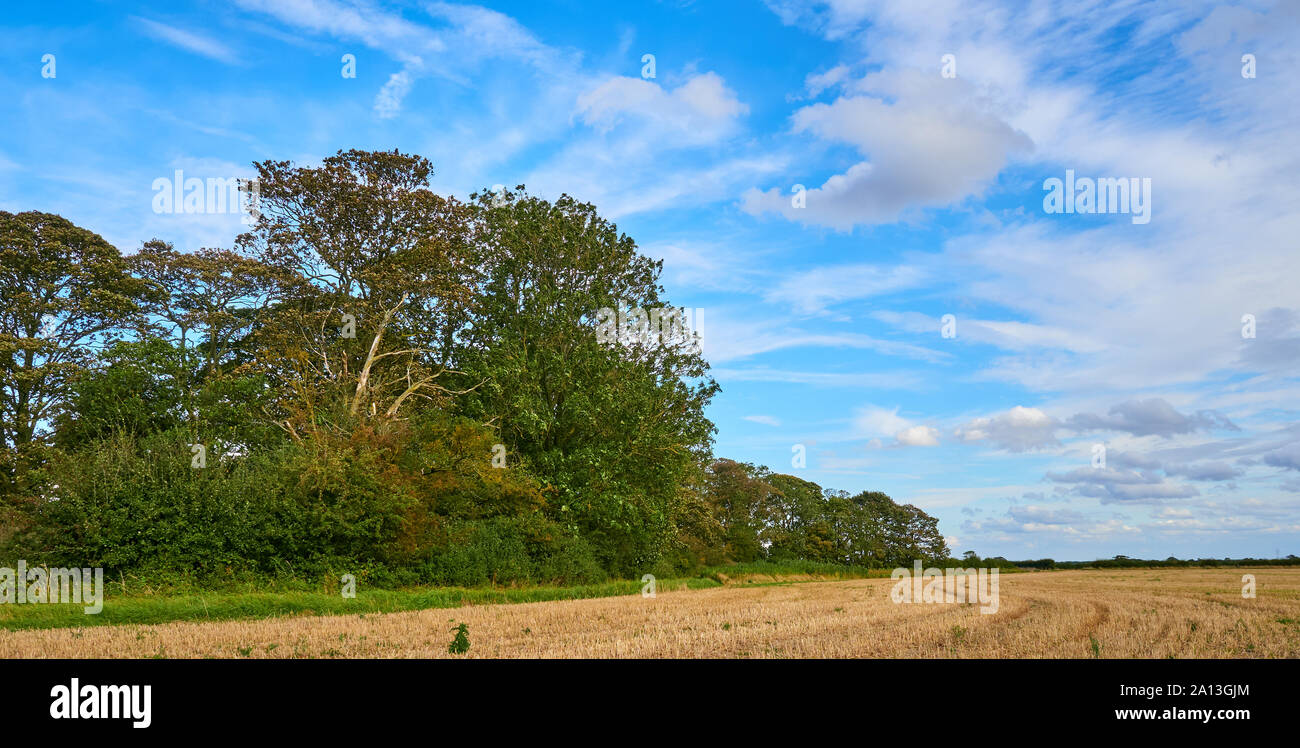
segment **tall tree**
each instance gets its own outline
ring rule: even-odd
[[[609,568],[630,575],[646,569],[670,546],[683,484],[708,458],[714,428],[703,410],[718,388],[697,348],[685,337],[643,336],[636,340],[600,340],[597,327],[602,310],[632,307],[646,311],[668,307],[657,280],[662,265],[638,253],[635,242],[597,214],[595,207],[564,195],[552,203],[515,190],[476,196],[476,240],[485,274],[477,310],[463,336],[464,384],[477,388],[461,400],[464,413],[499,425],[505,445],[557,489],[558,519],[592,540]]]
[[[230,250],[202,248],[192,253],[177,252],[170,243],[155,239],[144,243],[140,251],[128,258],[132,272],[156,290],[145,307],[151,331],[170,340],[185,354],[194,375],[211,378],[229,371],[247,361],[247,351],[240,350],[240,344],[268,315],[274,293],[283,283],[283,271]]]
[[[95,352],[119,337],[123,323],[138,311],[137,301],[150,289],[130,276],[120,252],[97,234],[77,226],[61,216],[34,211],[15,214],[0,211],[0,438],[6,451],[4,478],[12,483],[49,434],[51,423],[69,390],[73,378],[93,359]]]
[[[274,419],[291,433],[337,418],[398,417],[421,400],[444,403],[451,391],[441,384],[454,366],[455,335],[467,320],[475,273],[467,233],[470,227],[466,206],[428,190],[432,167],[426,159],[394,152],[350,151],[326,158],[320,167],[297,167],[284,160],[257,163],[260,216],[252,230],[238,238],[238,249],[283,272],[275,315],[259,333],[259,359],[264,371],[283,385],[287,395],[275,406]],[[326,415],[333,406],[341,412]]]
[[[192,253],[177,252],[171,244],[155,239],[145,243],[139,252],[127,258],[133,274],[154,290],[145,304],[141,338],[154,341],[149,358],[153,371],[138,368],[127,377],[152,382],[154,386],[174,387],[179,397],[178,405],[196,440],[242,441],[236,432],[255,427],[251,417],[264,399],[264,387],[249,376],[254,357],[250,337],[270,318],[275,291],[282,285],[286,272],[230,250],[202,248]],[[113,381],[112,375],[86,387],[87,396]],[[131,369],[133,362],[119,354],[113,363],[120,369]],[[165,344],[173,350],[168,356],[159,347]],[[159,368],[170,361],[171,369]]]
[[[727,556],[732,560],[744,562],[758,560],[766,555],[766,544],[770,542],[770,528],[776,521],[778,491],[767,482],[768,474],[767,469],[724,459],[716,462],[709,469],[709,486],[724,530]]]

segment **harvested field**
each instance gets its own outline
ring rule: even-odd
[[[332,657],[715,658],[970,658],[993,657],[1020,658],[1279,658],[1300,656],[1300,569],[1282,568],[1025,572],[1000,576],[1000,606],[996,614],[981,614],[977,604],[893,604],[891,579],[875,579],[767,585],[736,584],[697,591],[660,591],[655,599],[636,596],[442,609],[384,614],[0,632],[0,657],[328,658]],[[471,647],[466,655],[449,655],[452,628],[467,623]],[[1242,599],[1242,574],[1255,575],[1258,598]]]

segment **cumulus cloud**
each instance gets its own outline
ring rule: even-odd
[[[939,431],[929,426],[914,424],[908,419],[898,415],[899,408],[885,408],[877,406],[866,406],[857,410],[853,419],[855,434],[860,437],[873,436],[869,445],[872,449],[885,446],[882,438],[893,437],[895,446],[933,447],[939,445]]]
[[[1127,452],[1114,452],[1107,455],[1107,462],[1112,465],[1147,470],[1159,470],[1162,466],[1161,461],[1151,456]]]
[[[1219,461],[1206,461],[1206,462],[1186,464],[1170,464],[1164,466],[1164,471],[1167,475],[1184,477],[1191,480],[1202,481],[1227,481],[1244,475],[1244,470],[1227,462]]]
[[[1111,467],[1103,468],[1082,467],[1064,473],[1050,472],[1046,474],[1047,479],[1059,483],[1072,485],[1074,493],[1080,496],[1102,499],[1102,503],[1132,501],[1145,501],[1194,497],[1201,493],[1193,486],[1171,483],[1161,476],[1152,473],[1127,470],[1117,470]]]
[[[918,425],[901,430],[896,435],[897,442],[901,445],[908,446],[939,446],[939,433],[937,429],[922,425]]]
[[[745,185],[787,168],[786,156],[743,139],[747,106],[716,72],[679,76],[664,74],[665,82],[620,76],[589,83],[574,98],[571,113],[572,122],[584,126],[573,139],[529,173],[525,182],[545,194],[567,193],[599,205],[603,216],[614,218],[684,204],[730,199]]]
[[[898,416],[899,408],[889,409],[877,406],[867,406],[857,410],[854,420],[854,425],[859,435],[864,436],[892,436],[912,425],[908,419]]]
[[[1144,400],[1132,400],[1112,406],[1105,416],[1083,413],[1076,414],[1068,420],[1067,425],[1076,430],[1105,430],[1122,431],[1138,436],[1157,435],[1167,437],[1199,430],[1224,429],[1235,431],[1241,430],[1228,419],[1214,410],[1202,410],[1190,415],[1180,413],[1161,397]]]
[[[1296,442],[1268,453],[1263,456],[1264,463],[1271,466],[1300,471],[1300,442]]]
[[[1036,408],[1017,406],[1006,412],[988,417],[976,418],[954,431],[954,436],[963,441],[990,441],[998,447],[1013,452],[1021,452],[1059,445],[1055,432],[1060,425],[1059,421]]]
[[[1198,481],[1213,481],[1217,482],[1230,480],[1240,477],[1245,473],[1244,469],[1225,460],[1210,460],[1183,462],[1165,462],[1150,455],[1142,455],[1130,452],[1117,452],[1107,456],[1107,463],[1113,466],[1134,468],[1149,474],[1154,471],[1162,471],[1168,476],[1176,476]],[[1183,454],[1189,450],[1178,450]]]
[[[852,70],[915,67],[937,78],[939,54],[955,52],[962,79],[971,80],[998,103],[985,111],[1033,140],[1033,174],[1004,169],[998,184],[1024,212],[987,205],[987,225],[947,242],[943,255],[958,290],[941,304],[921,294],[929,315],[917,315],[909,332],[935,334],[938,315],[965,308],[1006,323],[960,318],[957,343],[987,343],[1007,352],[983,365],[972,350],[973,376],[1056,396],[1106,399],[1098,406],[1063,408],[1047,398],[1031,401],[1066,421],[1038,432],[1041,444],[1091,432],[1124,449],[1163,444],[1151,453],[1111,451],[1113,473],[1090,480],[1055,480],[1058,495],[1189,507],[1186,516],[1163,515],[1160,532],[1208,532],[1249,526],[1206,508],[1217,501],[1234,511],[1246,500],[1224,483],[1274,467],[1270,482],[1250,481],[1250,494],[1270,501],[1275,488],[1300,492],[1300,452],[1273,438],[1204,438],[1205,432],[1268,429],[1273,418],[1292,418],[1296,396],[1293,387],[1263,387],[1254,373],[1291,377],[1300,363],[1300,310],[1294,310],[1294,240],[1300,221],[1293,209],[1297,155],[1295,129],[1286,127],[1289,97],[1262,97],[1242,84],[1238,61],[1245,50],[1264,58],[1293,60],[1295,7],[1286,3],[1244,8],[1161,3],[1080,14],[1070,5],[1036,4],[1030,13],[995,2],[941,3],[924,13],[905,0],[766,0],[784,21],[862,51]],[[1156,219],[1144,231],[1104,219],[1067,221],[1035,214],[1032,196],[1043,179],[1070,167],[1082,174],[1151,176],[1156,186]],[[785,194],[751,193],[749,207],[826,226],[818,193],[810,191],[804,211],[789,208],[789,182],[815,180],[792,177],[782,185]],[[870,178],[874,157],[850,140],[796,118],[816,147],[844,143],[857,148],[865,167],[830,166],[838,177]],[[839,83],[826,117],[858,96],[900,107],[911,105],[844,82]],[[1260,67],[1271,91],[1296,94],[1300,78]],[[957,430],[966,439],[991,443],[992,416]],[[1247,311],[1258,316],[1257,339],[1242,340],[1239,319]],[[1087,80],[1072,73],[1081,54],[1098,62]],[[1138,58],[1150,62],[1147,70],[1124,77],[1119,70]],[[1295,523],[1294,507],[1289,520],[1258,525],[1276,532]],[[1183,111],[1149,105],[1174,99],[1189,102]],[[1021,530],[1036,517],[1003,520]],[[1148,399],[1159,390],[1173,403]],[[1108,54],[1121,39],[1125,55]],[[1033,526],[1080,529],[1043,521]],[[1198,502],[1197,487],[1214,497]],[[836,219],[850,220],[847,206]]]
[[[969,519],[963,522],[962,528],[965,532],[984,537],[1010,536],[1042,534],[1073,540],[1094,540],[1139,532],[1139,528],[1117,518],[1094,518],[1072,510],[1051,508],[1034,505],[1010,507],[1003,516],[984,519]]]
[[[1082,513],[1066,509],[1053,509],[1036,505],[1028,505],[1024,506],[1011,506],[1006,513],[1013,519],[1024,524],[1039,524],[1060,525],[1087,522],[1086,518]]]
[[[742,200],[743,210],[754,215],[773,212],[795,221],[846,230],[860,224],[875,224],[896,221],[906,209],[949,205],[982,192],[1015,153],[1032,150],[1030,138],[998,117],[967,83],[915,70],[870,73],[854,85],[856,93],[800,109],[793,117],[793,132],[812,135],[830,143],[852,145],[865,159],[807,191],[803,207],[795,207],[787,187],[747,191]]]

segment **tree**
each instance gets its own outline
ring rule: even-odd
[[[827,504],[822,486],[788,474],[774,474],[767,477],[767,481],[776,491],[772,498],[773,512],[767,534],[770,543],[769,552],[773,557],[828,561],[835,561],[836,552],[830,525],[824,521]]]
[[[724,533],[726,555],[732,560],[743,562],[758,560],[766,555],[765,543],[770,542],[769,528],[773,523],[776,510],[775,500],[781,494],[766,481],[767,469],[725,459],[715,462],[709,469],[709,486]]]
[[[424,158],[401,154],[350,150],[325,159],[319,168],[296,167],[286,161],[258,162],[260,215],[252,231],[238,237],[237,248],[278,272],[274,313],[256,333],[258,366],[282,394],[267,413],[291,435],[341,420],[399,417],[420,400],[443,406],[453,392],[440,383],[453,370],[456,333],[467,323],[476,269],[470,258],[468,211],[458,202],[438,196],[427,188],[433,166]]]
[[[285,272],[229,250],[202,248],[192,253],[179,253],[171,245],[154,238],[128,259],[133,274],[153,290],[145,304],[140,338],[166,344],[173,353],[155,361],[170,360],[172,368],[153,372],[175,388],[183,424],[188,426],[195,441],[218,440],[232,445],[265,440],[265,427],[260,411],[266,404],[264,378],[258,375],[252,339],[253,333],[263,328],[272,314],[274,293],[286,280]],[[115,366],[129,366],[129,361],[117,360]]]
[[[710,470],[709,498],[726,529],[727,547],[733,560],[753,560],[753,547],[760,546],[771,559],[798,559],[839,564],[874,567],[910,565],[913,560],[934,561],[947,560],[948,548],[937,528],[937,519],[911,505],[897,505],[888,495],[878,492],[863,492],[853,496],[844,491],[828,489],[794,476],[768,473],[767,469],[720,459]]]
[[[900,506],[905,518],[909,552],[916,554],[911,557],[928,561],[935,561],[947,559],[950,553],[948,546],[937,526],[938,519],[910,504]]]
[[[286,276],[278,269],[230,250],[202,248],[193,253],[178,253],[171,244],[155,239],[145,243],[140,251],[127,259],[133,274],[155,289],[145,307],[151,332],[170,339],[189,361],[187,367],[195,377],[217,377],[249,361],[249,351],[240,349],[240,343],[268,317],[276,289],[284,284]]]
[[[675,524],[676,533],[667,561],[673,573],[694,573],[702,567],[721,564],[727,562],[726,541],[726,531],[719,517],[707,484],[708,478],[704,471],[696,471],[682,486],[675,514]]]
[[[121,325],[138,312],[138,302],[149,290],[130,275],[119,251],[98,235],[56,215],[33,211],[15,214],[0,211],[0,436],[5,452],[3,483],[9,488],[39,458],[38,451],[48,440],[51,422],[67,395],[74,377],[92,360],[96,352],[117,339]]]
[[[187,422],[186,400],[177,372],[183,368],[176,348],[167,341],[156,337],[147,337],[140,340],[118,342],[99,355],[95,365],[79,372],[73,383],[66,404],[55,419],[54,443],[63,450],[73,451],[118,433],[141,436],[183,427]]]
[[[657,280],[663,265],[640,254],[633,240],[598,215],[594,206],[563,196],[553,203],[514,190],[498,195],[475,195],[476,254],[484,270],[479,300],[461,346],[462,389],[475,388],[458,405],[466,415],[498,426],[505,446],[557,489],[557,518],[592,542],[609,568],[630,575],[646,570],[672,544],[682,488],[708,459],[714,428],[703,412],[718,386],[707,374],[708,366],[691,342],[664,338],[600,342],[596,321],[601,309],[668,307]]]

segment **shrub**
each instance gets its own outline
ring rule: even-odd
[[[315,578],[362,569],[374,580],[396,583],[429,582],[462,586],[599,581],[607,577],[588,544],[545,517],[543,492],[522,468],[498,469],[490,467],[492,434],[482,427],[451,418],[340,433],[325,432],[242,455],[224,444],[207,444],[206,467],[191,467],[190,435],[181,427],[142,437],[122,430],[75,450],[55,453],[44,471],[46,494],[9,511],[22,517],[0,552],[37,563],[71,566],[103,566],[107,571],[180,578],[226,580],[254,573]]]

